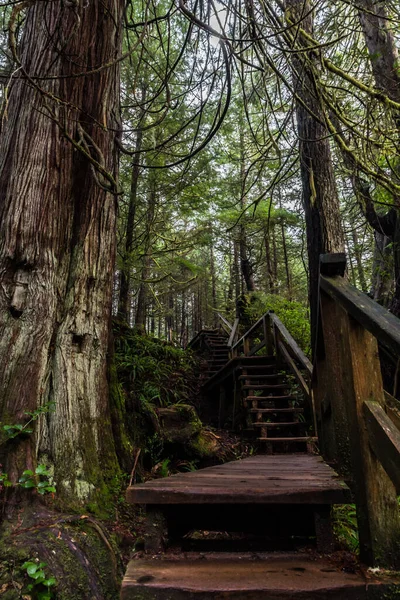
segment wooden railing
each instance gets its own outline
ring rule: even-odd
[[[295,378],[301,390],[309,404],[310,415],[315,422],[315,413],[313,405],[311,381],[312,381],[312,364],[279,318],[275,315],[273,311],[269,311],[262,316],[232,347],[231,354],[233,359],[239,356],[253,356],[263,351],[268,355],[276,354],[278,366],[288,366]]]
[[[367,564],[388,567],[400,567],[400,514],[396,495],[400,492],[400,434],[397,410],[389,405],[390,395],[384,392],[378,346],[378,342],[400,357],[400,321],[381,306],[349,284],[344,276],[345,266],[345,255],[339,254],[321,256],[319,328],[315,353],[313,385],[317,419],[317,428],[321,450],[325,459],[336,461],[338,470],[349,477],[349,483],[354,493],[357,510],[361,559]]]

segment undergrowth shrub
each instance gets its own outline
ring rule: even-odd
[[[259,292],[253,292],[249,298],[245,309],[245,313],[251,323],[255,323],[264,314],[271,309],[283,323],[306,355],[310,356],[311,352],[310,341],[310,326],[307,308],[298,302],[288,300],[281,296]]]
[[[118,379],[125,389],[132,391],[142,404],[160,407],[166,407],[173,404],[186,403],[193,399],[193,394],[195,383],[195,360],[192,352],[155,338],[145,335],[139,335],[133,330],[125,328],[123,333],[119,330],[115,338],[115,356]]]

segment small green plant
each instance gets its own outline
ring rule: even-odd
[[[10,487],[12,484],[8,478],[8,475],[2,471],[2,465],[0,465],[0,491],[2,491],[2,489],[6,487]]]
[[[52,576],[47,574],[45,568],[47,565],[46,563],[32,560],[26,562],[22,565],[22,569],[25,570],[26,574],[29,578],[29,582],[25,589],[30,595],[33,600],[51,600],[55,597],[53,588],[56,584],[56,579]]]
[[[357,552],[359,547],[358,529],[356,512],[356,508],[354,504],[348,504],[346,505],[336,505],[333,509],[333,522],[334,532],[340,544],[352,552]]]
[[[39,464],[35,470],[35,473],[31,470],[25,470],[19,480],[20,486],[26,489],[35,489],[39,494],[43,495],[47,493],[55,493],[56,491],[55,487],[50,482],[48,478],[50,474],[44,464]]]
[[[164,478],[169,476],[170,474],[170,462],[171,462],[169,458],[167,458],[162,461],[159,472],[161,477]]]
[[[7,424],[2,426],[2,429],[6,436],[6,441],[10,440],[24,434],[26,435],[30,434],[34,431],[31,427],[32,423],[36,421],[41,415],[54,411],[54,402],[49,402],[35,410],[31,412],[27,410],[24,414],[31,418],[24,424]]]

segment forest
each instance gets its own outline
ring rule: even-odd
[[[208,357],[191,340],[204,331],[236,341],[265,314],[274,314],[308,364],[317,368],[321,334],[320,256],[327,254],[346,255],[345,279],[369,301],[400,318],[400,9],[397,0],[1,0],[0,78],[0,598],[117,600],[125,567],[133,551],[142,549],[145,528],[143,510],[124,498],[128,486],[253,456],[257,446],[229,421],[211,419],[202,389]],[[346,552],[359,551],[354,502],[336,510],[335,532]],[[394,367],[381,368],[396,402],[400,359],[394,351]],[[393,532],[400,532],[397,521],[390,521]],[[396,321],[387,328],[396,333]]]

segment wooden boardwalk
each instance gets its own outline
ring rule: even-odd
[[[258,504],[336,504],[350,502],[350,491],[346,484],[338,478],[337,474],[318,455],[297,454],[260,455],[207,468],[198,471],[178,474],[162,479],[154,480],[129,487],[127,493],[127,499],[130,503],[152,505],[185,504]]]

